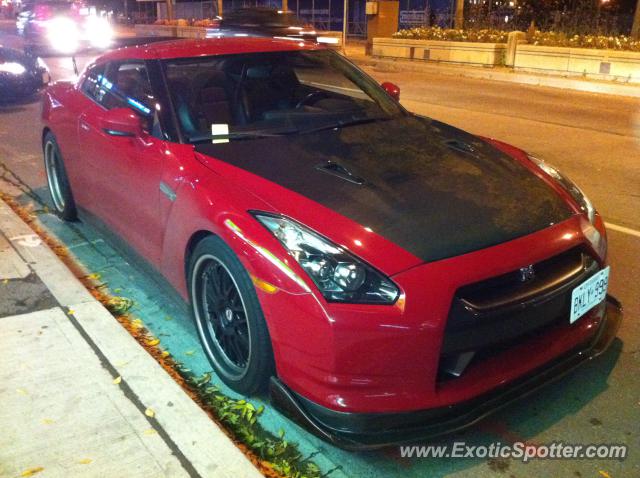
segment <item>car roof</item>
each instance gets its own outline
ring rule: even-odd
[[[143,59],[147,60],[158,59],[190,58],[194,57],[263,52],[309,50],[325,49],[325,47],[312,43],[296,40],[250,37],[223,37],[207,39],[183,39],[157,42],[121,48],[109,51],[97,59],[95,63],[101,63],[106,61],[128,59]]]

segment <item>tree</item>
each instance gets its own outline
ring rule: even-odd
[[[173,20],[174,15],[173,12],[173,0],[166,0],[167,12],[167,19],[169,20]]]
[[[640,0],[638,0],[636,5],[635,12],[632,29],[631,33],[631,37],[637,40],[640,40]]]
[[[456,4],[455,6],[454,29],[464,29],[464,0],[455,0]]]

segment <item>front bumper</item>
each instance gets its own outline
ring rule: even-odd
[[[615,298],[607,296],[605,313],[597,331],[589,340],[556,359],[509,383],[467,401],[444,407],[401,413],[348,413],[331,410],[314,403],[298,395],[276,378],[271,379],[271,402],[291,419],[321,438],[341,448],[353,450],[373,449],[421,439],[428,439],[468,427],[492,413],[545,385],[558,379],[579,365],[603,353],[614,340],[622,319],[622,306]]]

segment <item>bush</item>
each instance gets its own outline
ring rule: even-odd
[[[438,27],[418,27],[416,28],[401,30],[392,36],[396,38],[434,40],[470,42],[507,43],[507,38],[508,32],[494,29],[462,30],[454,29],[445,29]]]
[[[562,33],[536,31],[528,40],[529,43],[535,45],[599,49],[607,49],[633,51],[640,51],[640,42],[624,35],[613,36],[595,35],[566,35]]]
[[[550,31],[537,31],[527,36],[528,43],[535,45],[565,47],[621,50],[632,51],[640,51],[640,42],[624,35],[612,36],[586,34],[582,35],[571,35]],[[419,27],[410,29],[401,30],[394,34],[394,38],[430,40],[459,41],[468,42],[507,43],[508,32],[494,29],[463,30],[451,29],[443,29],[439,27]]]

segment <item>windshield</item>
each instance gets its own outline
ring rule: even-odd
[[[191,142],[211,140],[212,130],[216,136],[228,130],[230,139],[247,139],[278,134],[293,134],[372,121],[385,121],[405,114],[403,109],[376,83],[335,52],[327,50],[274,52],[168,60],[164,62],[166,76],[179,124],[184,136]]]

